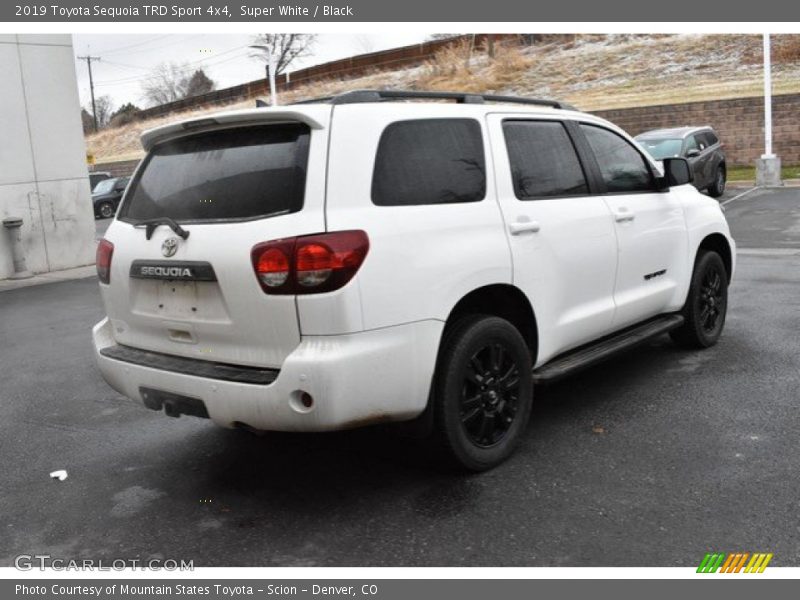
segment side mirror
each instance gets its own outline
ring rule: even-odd
[[[666,188],[674,186],[678,186],[688,184],[693,182],[693,174],[690,166],[687,160],[683,158],[667,158],[662,161],[664,173],[663,182]]]
[[[692,149],[687,151],[687,157],[690,158],[696,157],[700,155],[700,150],[696,149]]]

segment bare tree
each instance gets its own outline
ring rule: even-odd
[[[108,123],[113,112],[113,102],[110,96],[104,95],[96,98],[95,105],[97,124],[99,128],[105,127]]]
[[[187,65],[183,64],[171,63],[160,63],[142,84],[143,94],[147,101],[153,105],[160,105],[175,101],[183,98],[185,94],[185,89]]]
[[[212,91],[216,86],[215,82],[208,77],[202,68],[194,69],[187,63],[180,64],[176,63],[162,63],[156,67],[142,84],[144,96],[151,105],[159,105]]]
[[[316,36],[309,34],[260,34],[253,39],[253,45],[264,46],[264,49],[259,49],[250,56],[263,61],[268,65],[270,54],[275,57],[275,76],[280,75],[296,60],[310,55]]]

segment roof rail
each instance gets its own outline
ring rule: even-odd
[[[577,110],[570,105],[559,101],[512,96],[459,92],[419,91],[410,90],[355,90],[341,94],[298,101],[293,104],[329,103],[334,105],[381,102],[393,100],[439,100],[454,100],[458,103],[471,104],[482,104],[488,102],[510,103],[543,106],[559,109],[572,110]]]

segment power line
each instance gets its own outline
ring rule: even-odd
[[[240,58],[245,58],[246,54],[239,55],[230,57],[220,61],[206,64],[199,64],[207,61],[214,60],[231,53],[248,47],[244,45],[223,52],[211,57],[200,59],[186,63],[174,71],[176,73],[182,73],[190,71],[199,67],[207,67],[216,66],[223,63]],[[125,78],[97,81],[97,87],[107,87],[157,79],[158,75],[151,75],[142,77],[138,76],[124,77]],[[131,65],[125,65],[129,67],[145,69],[144,67],[135,67]]]
[[[151,52],[163,49],[177,44],[182,43],[199,36],[200,34],[189,35],[188,37],[179,36],[175,36],[175,34],[167,34],[153,39],[126,47],[117,48],[103,54],[117,53],[119,51],[126,50],[126,48],[131,47],[139,46],[168,37],[176,37],[179,39],[174,39],[167,43],[155,47],[141,48],[126,53],[129,54],[133,54],[141,52]]]
[[[97,133],[98,129],[97,112],[96,108],[94,91],[94,87],[91,64],[93,59],[100,62],[101,58],[88,55],[86,56],[78,56],[78,60],[85,60],[87,63],[90,85],[93,118],[94,130]]]
[[[164,35],[156,36],[153,38],[148,39],[143,41],[128,45],[110,49],[110,50],[104,52],[106,55],[115,53],[132,48],[141,46],[170,36],[170,34],[166,34]]]
[[[159,73],[142,77],[133,77],[117,80],[106,81],[96,83],[97,87],[114,87],[134,84],[138,82],[147,82],[156,80],[160,77]],[[216,66],[234,60],[245,58],[247,55],[237,55],[212,64],[202,65],[195,65],[171,71],[174,74],[185,74],[197,69],[202,69]]]
[[[121,67],[131,69],[143,70],[147,71],[149,68],[141,66],[127,64],[114,61],[110,61],[106,59],[103,64],[109,64],[109,65]]]

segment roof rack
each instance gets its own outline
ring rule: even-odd
[[[512,96],[458,92],[420,91],[406,90],[355,90],[340,94],[295,102],[295,104],[329,103],[334,105],[364,103],[384,102],[397,99],[402,100],[410,99],[431,100],[454,100],[458,103],[469,104],[483,104],[487,102],[496,102],[543,106],[559,109],[572,110],[577,110],[570,105],[562,102],[550,100]]]

